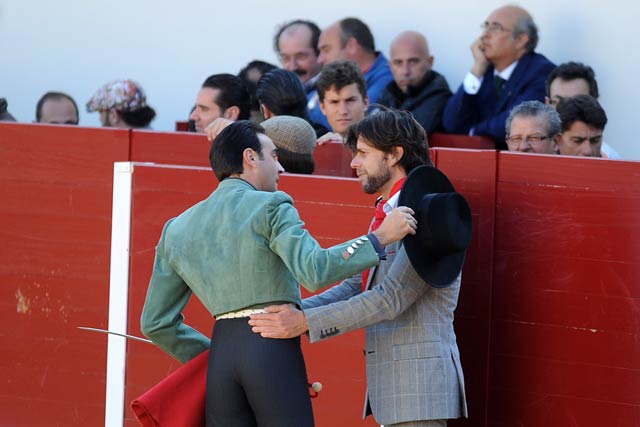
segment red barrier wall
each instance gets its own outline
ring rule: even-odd
[[[4,326],[0,332],[0,376],[5,384],[0,388],[0,425],[12,426],[93,425],[104,424],[106,337],[77,330],[76,326],[107,327],[113,161],[129,159],[129,134],[122,130],[97,130],[78,127],[2,124],[0,128],[0,230],[0,283],[0,323]]]
[[[489,151],[435,149],[431,157],[470,201],[474,219],[474,239],[466,261],[456,323],[472,418],[449,423],[454,426],[537,426],[541,425],[640,426],[640,314],[639,305],[640,253],[640,188],[640,163],[540,156]],[[106,336],[77,330],[77,326],[107,327],[109,250],[113,161],[131,160],[208,165],[208,142],[198,135],[1,123],[0,128],[0,160],[2,179],[0,212],[2,303],[2,349],[4,356],[0,364],[7,386],[0,390],[0,425],[104,425]],[[206,195],[216,184],[209,170],[141,167],[149,175],[136,175],[133,210],[133,229],[131,259],[129,333],[139,334],[138,318],[156,243],[163,221]],[[352,334],[320,344],[304,346],[311,378],[325,383],[326,389],[314,403],[319,425],[376,425],[359,422],[365,369],[360,357],[361,334]],[[362,232],[370,217],[370,202],[352,179],[293,176],[283,178],[281,187],[293,195],[309,227],[327,245]],[[126,400],[144,391],[178,365],[149,344],[130,341],[128,348]],[[187,315],[205,332],[212,327],[202,306],[193,303]],[[352,221],[332,221],[321,213],[325,203],[334,203],[339,216],[345,211]],[[331,419],[335,412],[350,417],[346,424]],[[124,424],[136,425],[130,417]]]

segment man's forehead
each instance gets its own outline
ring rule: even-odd
[[[550,97],[556,96],[571,97],[578,95],[588,95],[590,94],[588,82],[585,79],[581,78],[566,80],[560,77],[556,77],[551,83],[550,88]]]
[[[213,104],[217,105],[217,101],[220,91],[220,90],[216,88],[206,87],[202,87],[198,94],[198,102],[200,103]]]
[[[305,45],[310,48],[314,48],[311,45],[312,32],[306,25],[302,24],[295,24],[285,30],[280,36],[279,42],[286,41],[294,41]]]
[[[415,36],[409,35],[408,34],[400,37],[393,42],[390,49],[390,54],[392,58],[397,57],[416,57],[423,58],[429,56],[428,46],[421,40]]]
[[[514,128],[519,128],[518,131],[524,131],[532,133],[538,132],[545,133],[547,128],[547,124],[543,117],[539,116],[522,115],[513,117],[511,127],[513,132]]]
[[[344,86],[339,89],[337,89],[335,85],[330,86],[325,92],[325,98],[340,99],[345,99],[356,95],[359,99],[363,99],[359,91],[357,83],[351,83],[351,84]]]
[[[575,120],[571,125],[567,131],[586,137],[591,138],[601,136],[603,132],[603,129],[599,129],[585,122],[580,120]]]
[[[497,9],[491,13],[487,19],[487,22],[492,23],[498,23],[503,25],[508,24],[508,26],[515,25],[518,19],[526,13],[523,9],[517,7],[511,6],[507,6]]]
[[[373,146],[371,142],[361,135],[359,135],[357,139],[357,141],[356,148],[361,151],[371,152],[374,151],[382,151],[377,148]]]
[[[273,151],[277,148],[271,138],[269,138],[266,134],[262,133],[257,133],[258,138],[261,144],[262,149],[265,150],[269,151]]]

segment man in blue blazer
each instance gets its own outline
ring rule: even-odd
[[[432,166],[428,156],[425,131],[408,112],[382,110],[367,117],[350,128],[346,144],[355,153],[351,163],[365,192],[381,194],[371,229],[405,199],[407,206],[415,199],[428,200],[420,197],[423,185],[434,197],[426,210],[415,204],[417,224],[417,240],[392,243],[385,248],[387,257],[375,268],[349,278],[321,294],[303,300],[301,311],[289,304],[264,308],[267,313],[251,316],[253,331],[267,338],[289,338],[308,332],[310,342],[317,342],[360,328],[366,328],[366,347],[367,395],[365,399],[364,416],[370,414],[387,427],[445,427],[448,419],[467,416],[464,379],[453,323],[461,282],[461,269],[471,232],[471,216],[468,207],[443,174]],[[455,207],[442,214],[422,215],[425,211],[434,212],[437,199]],[[458,233],[456,240],[440,234],[451,232]]]
[[[505,123],[510,109],[524,101],[532,100],[545,101],[545,82],[548,75],[555,66],[544,56],[534,52],[538,41],[537,28],[532,18],[526,10],[515,6],[504,6],[492,12],[482,25],[483,33],[470,47],[474,60],[474,65],[455,94],[449,100],[445,108],[443,122],[446,132],[451,133],[489,136],[493,139],[498,149],[507,149],[505,141]]]

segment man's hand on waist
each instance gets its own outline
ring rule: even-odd
[[[306,318],[303,312],[295,307],[293,304],[278,305],[268,306],[264,308],[266,313],[251,315],[248,323],[252,326],[253,333],[259,333],[262,337],[269,338],[285,339],[297,337],[305,333],[308,329]]]

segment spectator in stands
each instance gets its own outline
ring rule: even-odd
[[[36,108],[36,118],[35,123],[57,124],[78,125],[79,121],[79,111],[76,103],[70,95],[60,92],[47,92],[38,100]]]
[[[196,132],[205,132],[205,128],[217,118],[222,117],[226,118],[232,121],[241,120],[248,120],[250,117],[250,95],[245,85],[239,77],[229,74],[216,74],[208,77],[204,82],[197,96],[196,102],[196,106],[190,116],[195,125]]]
[[[460,287],[464,250],[471,237],[471,214],[468,207],[443,174],[430,165],[426,133],[408,112],[388,110],[372,114],[350,128],[346,144],[355,153],[351,165],[356,170],[364,193],[381,195],[376,208],[372,229],[397,205],[404,205],[403,197],[410,195],[420,200],[426,188],[428,193],[437,193],[441,199],[432,202],[442,219],[434,220],[433,224],[445,225],[424,234],[429,243],[419,244],[420,233],[399,244],[387,247],[388,259],[374,270],[362,272],[318,295],[302,300],[302,311],[290,304],[264,308],[267,313],[250,316],[253,331],[267,338],[292,338],[308,332],[310,342],[319,342],[366,326],[367,393],[365,403],[365,416],[372,413],[376,421],[390,427],[446,426],[449,419],[467,415],[463,373],[453,323]],[[418,233],[428,230],[430,222],[417,207]],[[455,244],[446,233],[456,232]],[[412,256],[412,246],[416,248],[416,257]],[[450,208],[455,214],[446,215]]]
[[[384,89],[393,79],[388,61],[384,55],[376,50],[373,36],[367,25],[357,18],[345,18],[331,25],[322,31],[318,45],[320,53],[318,60],[323,66],[327,65],[338,60],[349,60],[356,63],[364,76],[366,83],[367,98],[371,104],[377,103]],[[326,121],[322,121],[321,117],[316,116],[313,108],[318,106],[310,102],[309,108],[312,120],[326,126]]]
[[[505,129],[507,146],[510,151],[528,152],[542,154],[557,154],[558,151],[557,142],[560,136],[561,122],[557,111],[550,106],[538,101],[525,101],[512,109],[507,119]]]
[[[238,121],[225,128],[211,145],[210,162],[220,185],[210,196],[166,223],[157,246],[153,270],[141,318],[141,331],[167,353],[184,363],[209,349],[206,388],[206,426],[255,426],[310,427],[314,424],[305,366],[299,339],[289,340],[263,339],[252,333],[247,321],[250,313],[261,312],[265,305],[282,302],[300,305],[300,282],[311,292],[377,264],[385,257],[384,247],[415,231],[416,224],[409,208],[398,207],[389,214],[379,228],[367,235],[324,250],[304,228],[290,196],[277,190],[279,174],[284,171],[278,161],[276,148],[261,126],[247,121]],[[216,322],[211,338],[186,324],[182,313],[192,294],[197,295]]]
[[[445,78],[440,74],[432,70],[433,58],[430,54],[426,38],[420,33],[409,31],[400,34],[392,41],[390,51],[390,65],[394,80],[387,85],[379,100],[379,104],[392,108],[411,112],[416,120],[420,123],[428,134],[442,129],[442,114],[447,101],[451,97],[451,92]]]
[[[275,69],[265,74],[258,83],[257,88],[257,96],[264,119],[268,119],[272,117],[283,115],[293,116],[302,118],[310,122],[307,109],[307,99],[303,85],[294,72],[282,69]],[[329,131],[320,124],[311,123],[315,130],[318,138]]]
[[[456,93],[448,101],[443,118],[445,130],[450,133],[491,136],[498,149],[506,149],[504,125],[510,109],[524,101],[531,100],[544,101],[545,80],[554,66],[545,56],[534,52],[538,41],[538,30],[528,11],[515,6],[504,6],[492,12],[482,26],[483,33],[471,46],[474,64]]]
[[[591,67],[581,63],[575,62],[569,62],[560,65],[553,70],[549,76],[546,83],[546,102],[555,107],[562,99],[579,95],[589,95],[597,100],[599,96],[598,85],[595,76],[595,72]],[[601,150],[602,157],[612,159],[620,159],[621,157],[613,147],[602,141]]]
[[[596,99],[588,95],[577,95],[577,96],[561,99],[556,108],[561,120],[561,134],[558,140],[558,148],[561,155],[601,157],[601,149],[603,134],[607,121],[607,117],[604,110],[600,105]]]
[[[146,96],[140,85],[133,81],[128,79],[117,79],[103,85],[90,99],[87,103],[87,112],[100,112],[100,120],[103,127],[130,128],[150,128],[150,123],[154,118],[156,114],[152,107],[147,105]]]
[[[16,121],[14,117],[9,113],[7,109],[8,107],[8,103],[5,98],[0,98],[0,121],[11,121],[15,122]]]
[[[274,47],[280,59],[283,68],[296,74],[303,84],[306,92],[309,118],[316,127],[316,131],[328,128],[328,123],[320,111],[316,88],[316,84],[321,67],[318,61],[319,52],[318,43],[321,31],[319,27],[311,21],[298,19],[284,24],[277,31],[274,38]]]
[[[249,93],[250,99],[250,109],[251,111],[250,116],[252,122],[259,123],[264,120],[256,94],[257,88],[257,83],[264,74],[272,70],[278,68],[274,65],[260,60],[255,60],[250,62],[238,72],[238,77],[243,81]]]
[[[274,47],[277,54],[284,69],[295,73],[300,79],[304,85],[307,92],[312,91],[315,87],[317,76],[321,69],[321,65],[318,61],[318,42],[320,35],[320,29],[316,24],[310,21],[297,19],[289,22],[279,27],[274,37]]]
[[[350,126],[364,118],[369,104],[364,77],[357,64],[351,61],[339,60],[324,67],[317,82],[317,89],[322,111],[327,118],[333,131],[322,136],[317,142],[321,145],[330,141],[342,143]]]
[[[278,159],[285,171],[290,173],[309,174],[313,173],[315,165],[313,157],[316,141],[316,133],[309,123],[305,120],[299,117],[284,115],[279,115],[268,119],[261,123],[267,136],[271,139],[277,148]]]

